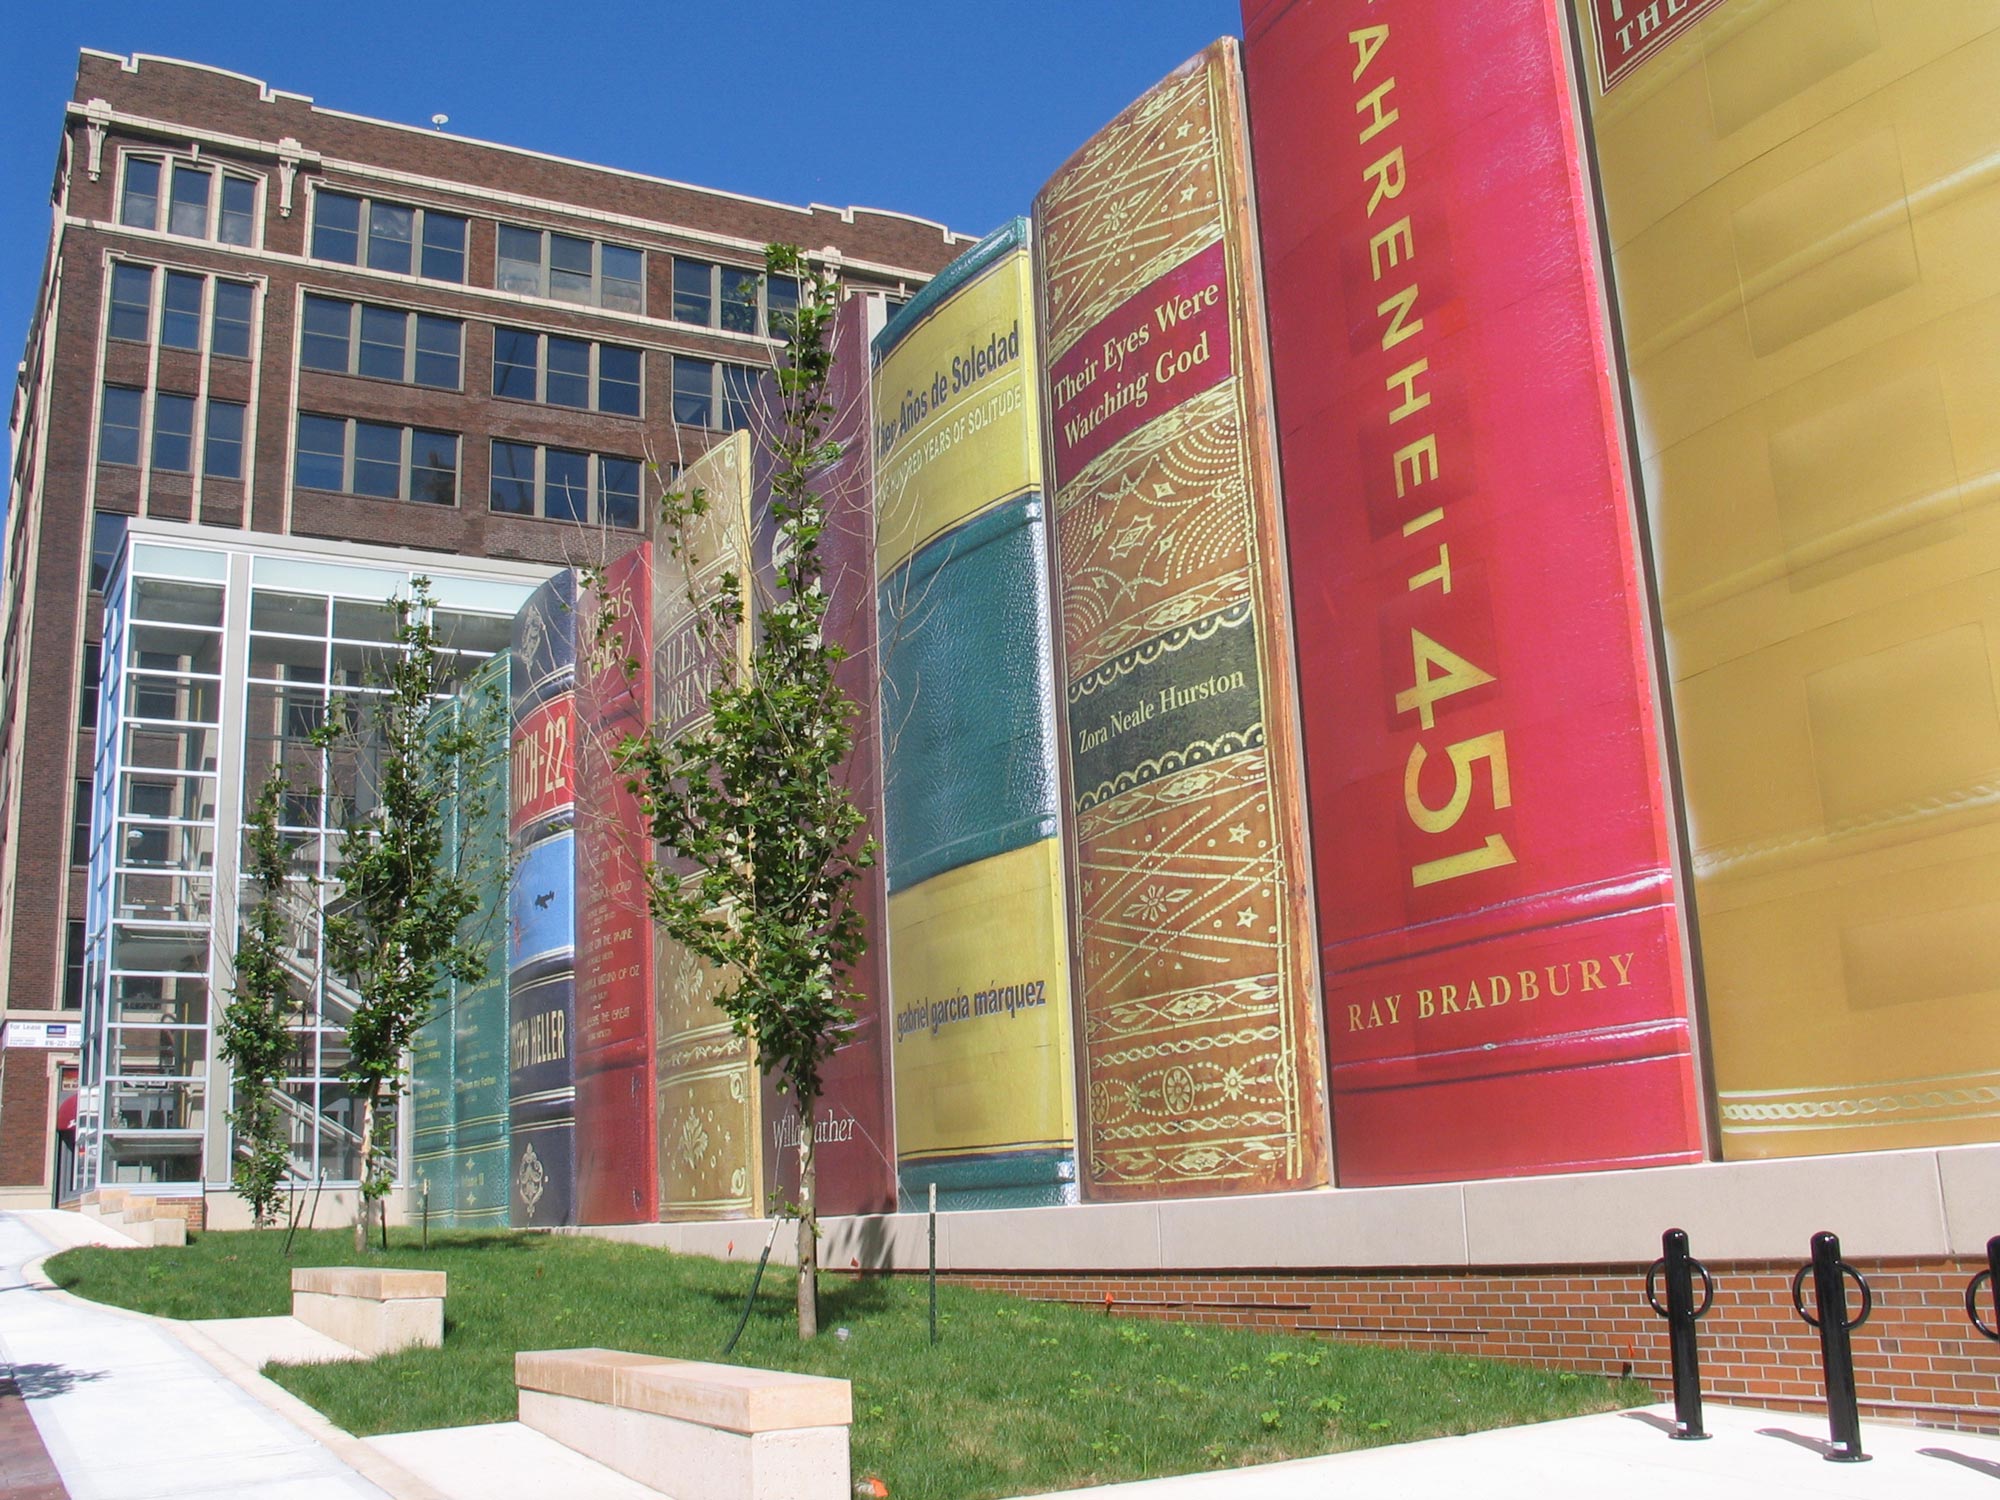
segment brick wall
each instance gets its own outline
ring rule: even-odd
[[[190,1234],[205,1229],[205,1199],[199,1196],[186,1198],[156,1198],[154,1202],[155,1218],[177,1217],[183,1219]]]
[[[37,1048],[8,1048],[0,1051],[0,1187],[30,1187],[44,1185],[47,1168],[48,1137],[49,1051]]]
[[[1111,1314],[1309,1332],[1331,1337],[1498,1358],[1614,1376],[1626,1370],[1666,1396],[1671,1392],[1666,1326],[1644,1302],[1644,1265],[1431,1272],[1201,1273],[1153,1276],[973,1273],[948,1275],[946,1281],[1028,1297],[1100,1307],[1112,1296]],[[1964,1289],[1983,1259],[1855,1260],[1875,1292],[1873,1316],[1852,1337],[1861,1414],[2000,1432],[2000,1346],[1975,1333],[1964,1313]],[[1799,1263],[1748,1262],[1709,1266],[1716,1281],[1715,1304],[1699,1324],[1704,1394],[1708,1399],[1802,1410],[1823,1410],[1818,1337],[1791,1309],[1790,1282]]]

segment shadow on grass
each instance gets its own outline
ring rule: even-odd
[[[407,1241],[400,1241],[401,1231],[392,1231],[389,1255],[407,1254],[434,1255],[459,1251],[488,1251],[499,1249],[514,1251],[547,1251],[555,1237],[500,1230],[454,1230],[434,1232],[428,1250],[414,1235]],[[384,1255],[377,1242],[371,1242],[370,1251],[376,1255]]]
[[[822,1278],[820,1289],[820,1308],[823,1322],[858,1319],[869,1314],[883,1312],[891,1306],[892,1298],[887,1279],[879,1276],[843,1276],[834,1279]]]

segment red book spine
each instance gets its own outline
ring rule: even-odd
[[[1559,0],[1483,0],[1477,5],[1295,5],[1245,0],[1246,60],[1297,634],[1338,1182],[1399,1183],[1698,1160],[1703,1138],[1657,700],[1596,235]]]
[[[650,653],[651,545],[644,542],[605,568],[600,586],[590,591],[580,606],[576,813],[578,870],[576,960],[577,1173],[579,1222],[590,1224],[652,1222],[658,1211],[654,1070],[653,942],[645,875],[649,846],[636,793],[617,756],[621,742],[644,731],[653,716]]]

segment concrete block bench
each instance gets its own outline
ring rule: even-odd
[[[572,1449],[676,1500],[848,1500],[850,1496],[849,1431],[853,1406],[849,1381],[598,1349],[517,1352],[516,1360],[520,1421]]]
[[[356,1267],[300,1267],[291,1272],[293,1316],[302,1323],[371,1357],[413,1347],[441,1347],[443,1340],[443,1323],[447,1278],[444,1272]]]

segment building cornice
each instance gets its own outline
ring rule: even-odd
[[[292,160],[323,169],[448,193],[454,196],[562,214],[659,233],[665,228],[700,243],[762,255],[761,242],[680,226],[664,220],[586,210],[573,205],[326,155],[290,138],[275,140],[240,135],[123,111],[100,99],[69,102],[66,114],[91,123],[184,140],[219,149]],[[259,80],[196,63],[136,53],[132,59],[116,58],[127,72],[136,72],[140,61],[158,61],[177,67],[201,69],[256,85],[264,103],[284,99],[304,103],[317,115],[524,158],[717,200],[795,215],[809,225],[830,214],[844,224],[855,224],[859,214],[937,232],[941,246],[955,252],[977,239],[922,216],[861,206],[796,205],[631,170],[320,107],[307,96],[274,92]],[[930,273],[843,257],[846,263],[900,277],[926,279]],[[112,59],[114,54],[88,53]]]

